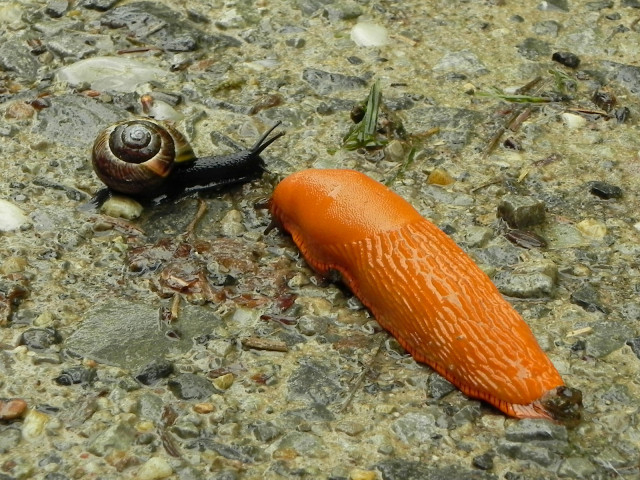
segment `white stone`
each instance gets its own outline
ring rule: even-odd
[[[581,128],[587,123],[587,120],[583,117],[579,115],[564,112],[561,116],[563,123],[567,128],[571,130]]]
[[[387,45],[389,42],[388,34],[386,28],[380,25],[368,22],[362,22],[357,24],[352,28],[350,36],[353,41],[359,46],[364,47],[375,47]]]
[[[167,75],[166,71],[129,58],[110,56],[102,56],[79,61],[60,69],[56,74],[56,79],[61,82],[65,82],[73,86],[83,83],[89,83],[92,89],[100,91],[109,90],[124,92],[132,92],[140,85],[152,81],[161,81]]]
[[[8,201],[0,199],[0,232],[6,232],[20,229],[23,225],[27,225],[31,223],[29,219],[21,209],[12,203]]]

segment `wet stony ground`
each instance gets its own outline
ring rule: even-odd
[[[193,479],[316,478],[347,479],[640,479],[640,212],[640,119],[640,3],[635,0],[520,2],[298,0],[294,2],[54,0],[0,3],[0,478]],[[515,420],[463,395],[427,367],[415,363],[345,289],[313,276],[289,238],[276,231],[264,235],[271,218],[257,206],[284,175],[307,167],[354,168],[390,185],[467,250],[520,312],[568,384],[584,392],[584,420],[574,429],[540,420]],[[245,185],[150,207],[117,199],[99,212],[86,208],[86,201],[102,187],[90,166],[90,148],[99,131],[114,121],[149,115],[172,123],[187,136],[197,154],[223,154],[248,145],[278,120],[287,133],[264,152],[269,172]],[[353,107],[364,101],[374,80],[379,80],[385,106],[380,149],[343,149]],[[495,218],[499,209],[513,224]]]

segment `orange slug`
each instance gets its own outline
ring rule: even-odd
[[[365,175],[351,170],[322,170],[310,169],[291,174],[275,188],[270,203],[270,210],[276,224],[288,232],[310,266],[323,276],[337,270],[345,283],[373,314],[381,326],[390,332],[415,360],[427,364],[455,385],[467,396],[481,399],[513,417],[551,419],[571,424],[580,420],[582,392],[565,386],[561,376],[540,347],[528,326],[516,311],[501,295],[489,278],[457,244],[432,223],[421,216],[409,203],[386,187]]]

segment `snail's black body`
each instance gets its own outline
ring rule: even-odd
[[[134,120],[113,125],[101,133],[95,141],[92,154],[92,160],[95,172],[107,186],[93,197],[90,203],[98,207],[114,193],[121,193],[156,203],[201,191],[218,189],[247,182],[260,177],[265,170],[265,163],[259,154],[285,132],[280,132],[269,138],[274,129],[279,126],[280,121],[262,135],[252,147],[229,155],[196,157],[182,134],[170,127],[165,127],[148,120]]]
[[[173,172],[169,188],[177,194],[187,194],[199,191],[221,188],[226,186],[244,183],[260,177],[267,167],[260,155],[269,145],[282,136],[285,132],[280,132],[268,139],[268,135],[280,124],[280,121],[262,135],[252,147],[229,155],[201,157],[196,159],[193,163],[183,167],[178,166]],[[171,191],[166,193],[171,196]]]

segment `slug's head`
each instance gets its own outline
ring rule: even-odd
[[[575,426],[580,422],[583,405],[582,402],[582,391],[569,387],[563,385],[547,391],[534,406],[536,410],[540,409],[553,419],[568,426]]]
[[[380,183],[363,174],[353,170],[310,169],[297,172],[285,178],[275,189],[271,201],[271,212],[291,234],[293,229],[304,233],[318,245],[328,245],[338,243],[349,243],[385,231],[394,230],[407,223],[423,219],[419,213],[399,196]]]
[[[196,159],[193,151],[183,135],[173,128],[161,125],[149,120],[135,120],[117,123],[100,132],[94,143],[92,153],[92,164],[97,176],[112,190],[126,194],[152,196],[165,181],[177,163],[187,163]]]

